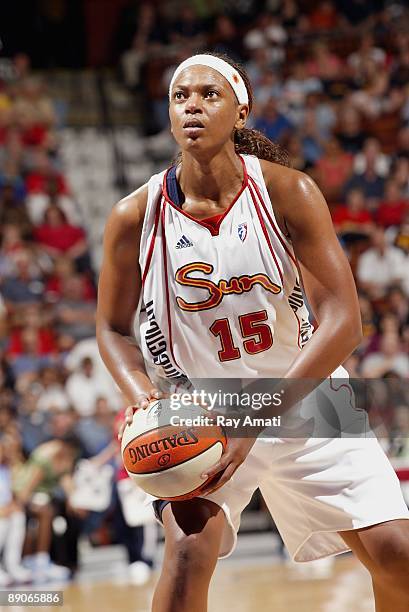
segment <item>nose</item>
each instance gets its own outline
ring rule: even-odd
[[[195,114],[200,113],[202,112],[201,103],[201,97],[199,93],[192,92],[186,102],[185,107],[185,112],[189,114]]]

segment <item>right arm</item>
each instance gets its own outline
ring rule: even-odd
[[[149,401],[160,396],[146,373],[142,354],[136,343],[133,333],[133,322],[139,299],[141,288],[141,273],[139,265],[140,240],[147,199],[147,187],[143,186],[133,195],[119,202],[114,208],[107,221],[104,237],[103,262],[99,280],[96,331],[98,344],[101,356],[111,374],[131,405],[126,412],[126,422],[131,422],[134,409],[147,406]]]

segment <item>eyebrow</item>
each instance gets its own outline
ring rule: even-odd
[[[222,89],[223,87],[222,85],[214,82],[213,83],[201,84],[197,86],[198,88],[203,90],[212,88],[217,89]],[[174,90],[180,89],[184,89],[185,90],[190,88],[192,86],[181,84],[174,84],[173,89]]]

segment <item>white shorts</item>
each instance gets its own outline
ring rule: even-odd
[[[233,476],[222,488],[205,497],[221,507],[227,518],[219,553],[220,558],[229,556],[235,548],[242,512],[249,502],[255,490],[259,488],[274,521],[293,560],[300,562],[309,561],[349,551],[348,547],[338,532],[362,528],[392,520],[409,518],[409,512],[401,492],[399,481],[388,459],[368,425],[366,412],[356,407],[352,389],[345,383],[348,373],[341,367],[318,387],[322,396],[328,399],[342,431],[355,432],[355,437],[328,437],[328,405],[323,407],[325,437],[320,434],[319,412],[316,408],[318,395],[309,395],[303,402],[300,414],[305,420],[312,416],[316,426],[315,437],[291,438],[262,438],[257,440],[246,459]],[[168,503],[162,500],[154,502],[155,514],[160,521],[162,508]]]
[[[242,512],[249,502],[255,490],[259,487],[271,515],[293,560],[300,562],[309,561],[349,551],[348,546],[337,532],[357,529],[392,520],[409,518],[409,513],[401,492],[398,478],[376,438],[354,439],[337,438],[333,439],[285,439],[257,440],[247,458],[230,480],[219,490],[205,497],[222,507],[227,519],[219,554],[220,558],[229,556],[235,548]]]

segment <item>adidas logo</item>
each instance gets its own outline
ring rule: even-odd
[[[182,236],[179,240],[176,245],[176,249],[180,249],[194,246],[192,242],[187,236],[183,235]]]

